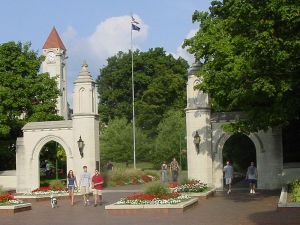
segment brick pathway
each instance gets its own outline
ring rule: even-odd
[[[30,211],[19,213],[12,216],[0,216],[0,225],[83,225],[245,225],[270,225],[274,224],[279,225],[300,225],[300,214],[284,212],[277,212],[276,207],[279,196],[279,191],[260,191],[255,195],[250,195],[244,190],[236,190],[228,196],[222,192],[217,194],[215,197],[199,202],[198,206],[188,210],[182,214],[174,215],[163,214],[147,215],[137,215],[113,216],[106,213],[103,206],[93,207],[94,206],[83,207],[81,198],[77,198],[75,206],[71,206],[69,200],[63,200],[59,201],[59,208],[51,209],[49,202],[41,202],[33,203],[33,209]],[[106,190],[103,195],[106,204],[113,203],[121,197],[130,194],[129,191],[136,190],[140,187],[134,186],[130,187],[122,188],[126,193],[117,188]]]

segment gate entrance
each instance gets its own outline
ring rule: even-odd
[[[223,165],[226,165],[226,162],[229,161],[233,167],[234,171],[233,187],[248,187],[247,183],[245,181],[247,169],[250,164],[253,160],[256,166],[256,153],[255,146],[249,137],[243,134],[239,133],[233,135],[225,142],[222,153],[223,157]]]
[[[64,148],[58,143],[54,141],[50,141],[42,147],[40,154],[39,160],[40,162],[40,186],[49,186],[50,183],[51,185],[51,180],[61,180],[66,178],[67,163],[66,158],[66,154]]]

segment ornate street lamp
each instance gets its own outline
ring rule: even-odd
[[[77,140],[79,150],[81,157],[82,159],[84,155],[83,152],[84,142],[81,138],[81,135],[78,141]]]
[[[198,133],[198,131],[196,131],[196,134],[195,134],[193,142],[194,142],[197,154],[199,154],[200,150],[200,146],[201,138]]]

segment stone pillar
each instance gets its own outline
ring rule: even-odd
[[[91,74],[88,70],[88,65],[84,63],[78,76],[74,83],[73,100],[73,124],[74,152],[74,157],[76,168],[74,169],[78,175],[82,172],[82,168],[85,164],[88,168],[88,171],[92,173],[97,165],[99,170],[100,163],[99,142],[99,119],[97,103],[97,95],[95,83],[92,78]],[[83,158],[81,158],[78,148],[77,140],[81,137],[84,142],[83,154]]]
[[[30,180],[29,173],[29,168],[28,161],[26,155],[24,143],[23,138],[19,137],[16,142],[16,169],[17,183],[16,192],[18,193],[27,192],[31,191],[31,187],[29,183],[31,179]]]
[[[259,131],[258,133],[259,137],[262,142],[263,149],[257,152],[257,160],[258,178],[258,182],[257,186],[261,189],[277,189],[281,188],[282,182],[283,161],[282,142],[282,133],[280,128],[274,128],[267,131]]]
[[[186,123],[187,131],[187,149],[188,171],[188,177],[191,179],[197,179],[202,181],[211,185],[212,183],[212,162],[211,139],[211,126],[210,122],[211,112],[211,108],[209,102],[208,95],[200,90],[194,90],[194,86],[195,86],[201,82],[201,78],[196,75],[197,71],[201,68],[201,63],[195,63],[192,67],[188,74],[187,93]],[[201,139],[199,146],[199,153],[197,152],[197,148],[194,142],[196,131],[197,131]]]

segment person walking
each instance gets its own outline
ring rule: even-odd
[[[77,186],[76,177],[73,172],[72,170],[69,170],[67,177],[67,185],[69,193],[69,195],[71,199],[71,205],[74,205],[74,191]]]
[[[87,166],[83,166],[83,170],[84,170],[80,177],[79,185],[82,196],[83,194],[84,206],[90,205],[89,204],[89,189],[90,185],[91,177],[90,173],[87,172]]]
[[[51,175],[51,168],[50,164],[48,160],[45,160],[46,165],[45,163],[45,169],[46,177],[48,177],[48,179]]]
[[[173,158],[172,162],[170,164],[170,169],[172,176],[172,180],[173,182],[177,182],[178,178],[179,170],[179,165],[176,159],[177,158]]]
[[[226,166],[224,166],[223,170],[225,182],[225,184],[227,187],[227,193],[228,195],[231,191],[231,185],[233,178],[233,167],[231,166],[229,161],[227,161],[226,164]]]
[[[257,169],[254,165],[254,162],[251,162],[250,165],[247,170],[246,178],[249,183],[250,189],[250,194],[255,194],[255,189],[257,181],[258,173],[257,174]]]
[[[106,168],[108,172],[111,171],[113,171],[113,164],[110,160],[106,165]]]
[[[168,173],[167,175],[168,171],[167,173],[168,166],[165,161],[164,161],[161,166],[161,182],[165,183],[166,182],[168,181]]]
[[[97,205],[97,204],[102,205],[102,191],[103,185],[102,187],[104,180],[103,182],[103,178],[99,171],[96,168],[95,173],[92,178],[92,184],[94,199],[94,207],[98,206]]]

